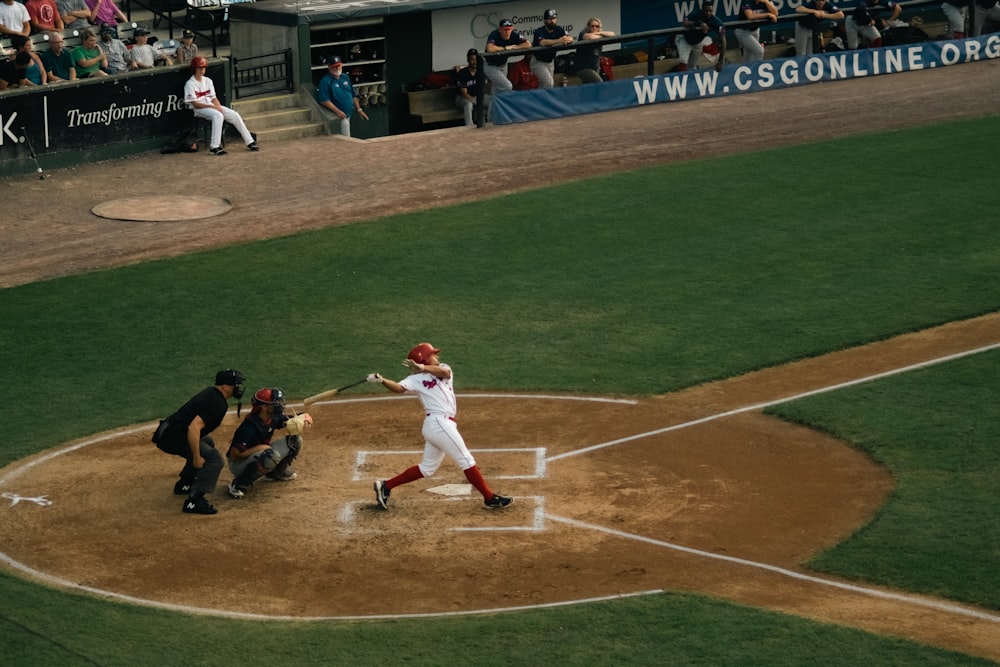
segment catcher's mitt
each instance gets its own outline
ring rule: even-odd
[[[303,413],[289,419],[288,420],[285,427],[287,431],[290,435],[299,435],[303,432],[307,425],[312,425],[313,421],[311,415],[307,413]]]

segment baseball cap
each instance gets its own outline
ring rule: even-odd
[[[509,19],[501,19],[499,23],[499,27],[501,28],[508,27],[513,27],[513,22]]]
[[[552,19],[557,18],[557,14],[556,10],[552,9],[545,10],[543,18],[546,19]]]
[[[189,29],[184,29],[182,33],[182,38],[192,38],[195,36],[193,31]]]
[[[342,59],[337,55],[330,55],[323,58],[323,63],[327,65],[342,64]]]
[[[133,35],[134,36],[145,36],[149,35],[149,33],[145,28],[139,27],[134,30]]]
[[[110,32],[114,32],[116,28],[110,24],[106,23],[102,23],[100,27],[100,33]]]

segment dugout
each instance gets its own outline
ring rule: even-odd
[[[517,29],[529,33],[542,24],[543,2],[518,0],[503,2],[479,0],[296,0],[259,0],[258,2],[230,5],[230,44],[233,57],[240,59],[292,49],[294,81],[302,96],[314,99],[315,87],[327,70],[321,58],[334,52],[344,60],[344,72],[351,75],[365,101],[370,122],[351,122],[352,136],[364,139],[412,131],[406,88],[433,72],[465,65],[465,51],[472,46],[482,50],[487,36],[502,17],[512,18]],[[573,16],[572,22],[581,25],[586,16],[602,16],[610,29],[619,30],[621,8],[633,0],[609,3],[604,0],[578,0],[559,9],[561,18]],[[323,110],[328,119],[334,117]]]

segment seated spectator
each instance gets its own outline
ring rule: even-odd
[[[77,77],[72,53],[64,47],[64,40],[63,35],[57,32],[49,32],[49,49],[41,53],[40,55],[49,83],[75,81]]]
[[[131,63],[134,69],[148,69],[153,67],[157,61],[162,61],[166,58],[166,64],[173,64],[172,60],[160,54],[152,45],[148,44],[148,31],[144,28],[140,27],[135,29],[133,36],[135,40],[133,47],[128,51]]]
[[[76,30],[81,31],[89,27],[90,10],[86,4],[86,0],[56,0],[57,6],[64,26],[64,30]]]
[[[101,25],[108,24],[114,27],[119,22],[127,22],[128,18],[117,5],[114,0],[86,0],[87,5],[90,9],[90,22],[96,25]]]
[[[57,6],[55,0],[26,0],[25,5],[29,15],[32,34],[47,31],[62,31],[64,28],[64,24]]]
[[[106,71],[110,74],[116,74],[123,73],[136,68],[130,59],[127,47],[121,40],[116,37],[116,30],[113,24],[106,23],[101,26],[99,48],[104,52],[107,62]]]
[[[14,0],[3,0],[0,3],[0,35],[13,36],[18,35],[29,36],[31,31],[30,16],[27,10],[23,4]]]
[[[599,45],[590,45],[577,47],[574,65],[574,75],[580,78],[583,84],[596,83],[601,83],[605,80],[601,75],[600,60],[603,46]],[[601,20],[597,18],[590,18],[584,30],[579,33],[578,41],[583,42],[615,36],[614,31],[604,30]]]
[[[31,62],[31,58],[26,52],[20,51],[14,58],[0,62],[0,91],[16,87],[31,87],[33,84],[26,77],[26,71],[28,66]]]
[[[16,53],[27,53],[31,59],[26,69],[25,76],[30,83],[34,86],[40,86],[47,83],[47,79],[46,70],[39,56],[33,49],[33,44],[29,37],[18,35],[11,38],[11,43]]]
[[[97,43],[97,37],[90,29],[85,29],[81,34],[82,44],[74,50],[73,57],[78,79],[94,78],[108,76],[107,69],[107,58]]]
[[[176,64],[189,64],[198,54],[198,48],[195,42],[195,36],[193,31],[189,29],[184,29],[181,38],[181,44],[177,49],[175,55]]]

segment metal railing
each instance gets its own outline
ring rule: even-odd
[[[294,92],[293,69],[293,52],[290,48],[274,53],[244,58],[231,58],[234,99],[238,99],[273,92]]]

